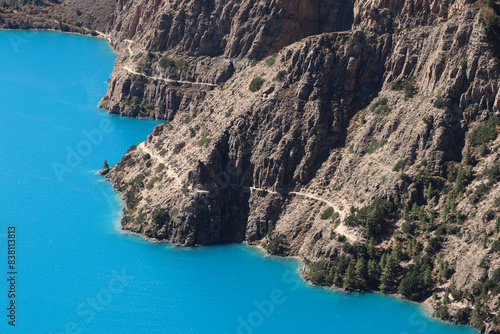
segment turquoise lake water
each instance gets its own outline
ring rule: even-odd
[[[478,333],[473,329],[449,325],[426,316],[422,308],[414,304],[378,294],[345,294],[310,286],[301,280],[296,270],[301,265],[293,259],[265,258],[258,250],[241,245],[229,245],[180,250],[165,244],[153,244],[119,230],[121,204],[111,185],[95,174],[106,158],[110,164],[116,164],[130,146],[144,140],[158,122],[111,116],[96,107],[105,92],[116,55],[112,51],[106,41],[94,38],[50,32],[24,32],[0,31],[0,260],[1,266],[0,307],[2,311],[0,333],[237,333],[429,333]],[[7,237],[7,226],[16,226],[16,327],[8,326]]]

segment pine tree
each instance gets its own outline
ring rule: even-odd
[[[379,271],[379,269],[378,264],[376,260],[373,259],[368,261],[368,276],[370,281],[374,281],[378,279]]]
[[[353,271],[354,271],[351,265],[349,265],[344,276],[343,288],[346,289],[350,289],[353,285],[353,278],[354,274]]]
[[[428,266],[424,272],[424,280],[425,288],[430,288],[428,287],[432,286],[432,269],[429,267]]]
[[[470,146],[467,146],[466,151],[464,157],[464,164],[468,165],[472,165],[472,158],[470,150]]]
[[[105,160],[103,165],[103,169],[109,169],[109,165],[107,161],[108,160]]]
[[[470,165],[468,168],[466,178],[467,176],[467,180],[472,180],[473,174],[473,167]]]
[[[450,303],[449,296],[449,292],[447,289],[446,291],[443,298],[443,302],[444,304],[448,304]]]
[[[478,300],[475,305],[474,309],[471,316],[471,319],[475,327],[482,331],[484,330],[484,321],[487,317],[487,313],[483,305],[480,300]]]
[[[385,268],[387,259],[387,257],[386,253],[384,253],[381,258],[380,262],[380,266],[382,269]]]
[[[479,149],[479,153],[481,157],[482,157],[486,156],[487,152],[487,148],[485,144],[482,144]]]
[[[418,204],[415,202],[414,201],[411,211],[413,214],[417,214],[418,212]]]
[[[463,190],[463,187],[465,183],[465,176],[463,168],[463,167],[460,163],[455,181],[455,192],[456,194]]]
[[[333,285],[338,287],[342,286],[342,281],[341,274],[340,276],[336,270],[333,281]]]
[[[387,292],[389,288],[390,284],[389,280],[388,275],[384,269],[382,272],[380,280],[379,290],[383,292]]]
[[[382,269],[381,279],[381,283],[379,287],[381,291],[385,292],[392,288],[393,286],[393,281],[397,274],[399,265],[398,263],[392,254],[391,255],[387,257],[386,264],[383,270]]]
[[[429,182],[427,190],[427,198],[430,199],[433,197],[433,193],[434,191],[432,185],[433,184]]]
[[[408,205],[405,205],[403,212],[403,217],[406,221],[409,212],[408,212],[409,210]]]
[[[376,250],[375,243],[373,238],[372,238],[368,240],[367,247],[367,253],[371,259],[374,259],[376,256]]]
[[[395,246],[391,253],[391,257],[393,257],[398,263],[401,259],[401,255],[402,251],[401,248],[401,243],[402,242],[398,241]]]
[[[359,258],[357,261],[355,269],[355,274],[358,281],[361,281],[362,285],[365,286],[368,280],[368,273],[366,261],[365,262],[364,258]]]
[[[390,274],[389,278],[393,281],[398,274],[399,272],[399,260],[396,259],[395,256],[390,255],[388,258],[386,266],[387,269]]]

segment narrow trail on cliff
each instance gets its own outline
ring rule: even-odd
[[[161,80],[168,83],[188,84],[193,85],[200,85],[204,86],[217,87],[217,85],[208,83],[196,82],[181,80],[176,80],[154,76],[148,76],[144,74],[138,72],[134,70],[127,66],[122,66],[122,69],[132,74],[144,76],[145,77],[154,80]]]
[[[180,178],[170,166],[170,164],[162,157],[146,146],[146,143],[142,143],[137,147],[140,149],[144,152],[150,155],[150,157],[155,159],[164,164],[167,168],[165,169],[166,173],[166,174],[175,184],[178,188],[182,188],[182,184],[179,182]]]
[[[260,191],[265,191],[269,193],[283,195],[292,195],[301,196],[314,200],[321,202],[333,208],[338,207],[338,205],[325,199],[319,197],[314,195],[302,192],[293,192],[295,191],[289,192],[280,192],[264,189],[265,188],[250,187],[240,186],[250,189],[251,192]]]
[[[206,83],[200,82],[196,82],[184,80],[177,80],[159,77],[157,76],[149,76],[142,73],[140,73],[132,69],[131,67],[127,66],[122,66],[121,68],[126,71],[130,73],[135,75],[139,75],[143,76],[152,80],[161,80],[167,83],[173,83],[184,84],[197,85],[213,87],[217,87],[217,85],[215,84]],[[132,49],[132,44],[135,42],[132,40],[124,40],[128,43],[127,48],[128,51],[130,56],[134,55],[135,54],[133,50]]]
[[[239,187],[251,193],[259,191],[264,191],[271,194],[286,196],[299,196],[323,203],[330,207],[334,208],[337,213],[338,211],[343,219],[345,215],[344,210],[347,207],[345,201],[340,200],[341,204],[330,201],[313,194],[302,192],[282,192],[251,186],[245,186],[237,184],[232,184],[229,186]],[[166,175],[176,184],[173,186],[182,190],[183,186],[180,181],[180,178],[175,171],[171,168],[169,163],[160,155],[149,148],[145,142],[139,145],[138,148],[166,166]],[[335,229],[335,233],[344,235],[350,242],[360,241],[360,237],[356,235],[347,229],[347,226],[340,224]],[[205,194],[209,194],[210,191],[193,188],[189,190],[195,193]]]

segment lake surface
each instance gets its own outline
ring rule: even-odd
[[[0,31],[0,230],[1,268],[0,307],[3,311],[0,333],[132,333],[385,333],[448,333],[455,334],[478,333],[473,329],[449,325],[431,318],[417,305],[377,294],[345,294],[310,286],[301,280],[296,270],[301,265],[293,259],[266,258],[255,249],[241,245],[229,245],[180,250],[165,244],[153,244],[119,230],[121,203],[111,186],[95,173],[106,158],[111,165],[117,163],[130,146],[144,140],[158,122],[111,116],[96,107],[105,92],[116,56],[105,40],[61,33]],[[16,327],[8,326],[7,309],[8,305],[7,226],[16,226]]]

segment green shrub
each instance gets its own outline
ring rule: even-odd
[[[233,111],[234,111],[234,108],[232,107],[225,113],[225,117],[227,118],[231,116]]]
[[[154,184],[160,179],[157,177],[152,178],[146,185],[146,187],[149,191],[150,190],[154,187]]]
[[[460,63],[460,67],[464,69],[467,67],[467,54],[463,54],[465,55],[461,58]]]
[[[330,218],[334,213],[334,208],[332,207],[328,207],[330,208],[325,209],[323,213],[321,214],[321,218],[322,220],[326,220]]]
[[[494,211],[491,209],[487,210],[483,215],[483,220],[488,221],[486,222],[491,221],[494,217]]]
[[[199,140],[198,145],[204,147],[208,147],[208,146],[211,142],[211,135],[209,132],[205,131],[201,134],[201,139]]]
[[[156,209],[153,213],[152,218],[155,223],[159,225],[163,225],[168,219],[169,221],[169,216],[167,210],[163,208],[159,208],[161,209]]]
[[[395,166],[394,165],[393,171],[398,172],[404,170],[405,167],[407,163],[407,160],[405,159],[401,159],[403,160],[399,160]]]
[[[179,154],[185,146],[186,145],[185,142],[180,142],[182,143],[176,144],[176,146],[174,148],[173,153],[175,154]]]
[[[183,69],[189,66],[188,65],[188,64],[186,60],[182,58],[180,58],[175,60],[175,67],[179,69]]]
[[[268,191],[264,190],[259,190],[257,193],[258,197],[266,197],[268,195]]]
[[[267,58],[266,58],[265,62],[268,66],[272,67],[274,65],[278,55],[277,53],[276,53],[272,55]]]
[[[443,240],[442,237],[438,236],[440,237],[434,237],[430,239],[426,248],[425,249],[426,252],[430,255],[436,254],[440,249],[441,249]]]
[[[264,247],[269,254],[273,255],[285,255],[288,249],[288,245],[286,239],[286,238],[283,234],[279,233],[278,232],[275,236],[271,236],[268,241],[264,246]]]
[[[249,86],[249,90],[252,92],[256,92],[256,91],[260,90],[265,80],[262,78],[258,76],[259,77],[255,77],[251,82]]]
[[[135,166],[136,162],[137,161],[131,158],[126,161],[126,165],[129,167],[131,167]]]
[[[487,177],[488,179],[488,185],[491,185],[496,182],[500,180],[500,163],[497,162],[490,167],[485,168],[481,175],[483,177]]]
[[[365,237],[368,239],[374,238],[377,242],[381,237],[381,232],[386,227],[388,220],[391,220],[394,216],[396,207],[392,202],[378,196],[372,203],[358,210],[351,208],[351,213],[345,220],[345,224],[348,226],[364,226],[365,230]]]
[[[489,252],[492,253],[496,253],[494,252],[499,253],[500,251],[500,240],[495,240],[492,244]]]
[[[415,79],[413,77],[406,79],[403,85],[403,89],[405,94],[405,98],[410,98],[414,96],[416,92],[416,88],[414,83],[415,81]]]
[[[377,114],[387,115],[391,110],[391,108],[389,106],[385,105],[380,105],[375,109],[374,113]]]
[[[414,96],[416,92],[415,81],[414,77],[410,77],[403,81],[403,80],[399,79],[392,83],[391,88],[391,90],[395,90],[398,91],[403,90],[405,94],[405,98],[410,98]]]
[[[438,307],[435,312],[436,316],[442,319],[447,320],[449,317],[449,313],[448,308],[446,305],[442,305]]]
[[[484,144],[482,144],[479,148],[479,155],[482,157],[486,156],[488,152],[487,146]]]
[[[393,82],[391,86],[391,90],[396,91],[402,90],[403,88],[403,81],[401,79],[397,79],[397,80]]]
[[[370,110],[376,114],[380,114],[387,115],[391,110],[391,108],[387,105],[388,101],[389,100],[385,97],[378,99],[370,108]]]
[[[441,95],[439,95],[436,99],[433,104],[435,108],[442,109],[444,109],[446,106],[445,102]]]
[[[379,141],[375,139],[372,139],[370,143],[369,147],[367,151],[368,154],[371,154],[378,150],[380,148],[384,146],[387,142],[387,140]]]
[[[172,58],[167,55],[166,55],[162,57],[159,62],[159,65],[164,69],[171,67],[175,67],[176,65],[176,61]]]
[[[145,161],[151,158],[151,155],[148,153],[146,153],[146,154],[142,156],[142,159]]]
[[[133,151],[137,148],[137,145],[132,145],[127,151],[127,153],[129,153]]]
[[[484,269],[488,269],[490,264],[489,259],[487,257],[483,257],[478,266],[479,267]]]
[[[478,202],[481,198],[483,195],[488,194],[491,188],[490,186],[484,183],[482,183],[478,185],[475,191],[471,197],[471,201],[474,203]]]
[[[282,70],[277,73],[277,74],[273,79],[273,81],[282,82],[284,79],[286,75],[286,71],[284,70]]]
[[[492,140],[496,139],[498,133],[496,127],[500,123],[500,119],[497,117],[492,117],[472,131],[468,136],[469,141],[472,146],[477,146],[488,143]]]

